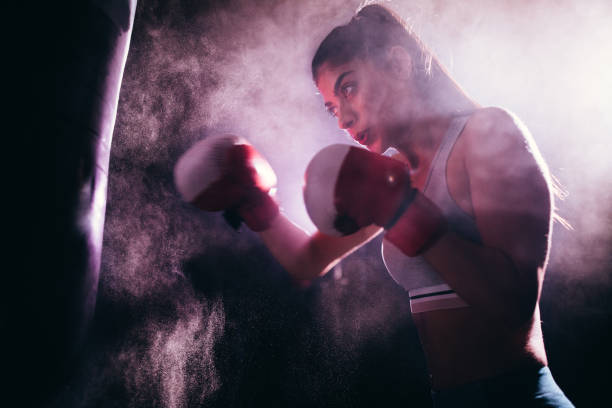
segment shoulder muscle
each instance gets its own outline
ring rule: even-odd
[[[470,187],[470,194],[477,224],[483,238],[484,243],[502,250],[512,257],[515,262],[535,266],[543,263],[546,255],[551,211],[551,201],[547,169],[528,130],[516,116],[509,112],[499,108],[485,108],[475,113],[469,120],[464,132],[466,147],[464,159]]]

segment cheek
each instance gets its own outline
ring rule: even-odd
[[[386,99],[387,101],[385,89],[381,87],[377,88],[376,86],[372,86],[368,91],[365,99],[365,103],[370,114],[374,115],[378,118],[382,118],[386,110]]]

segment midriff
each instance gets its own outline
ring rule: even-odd
[[[413,314],[413,316],[426,357],[433,389],[440,390],[495,376],[525,366],[543,366],[547,364],[540,324],[539,308],[536,309],[532,319],[521,327],[510,327],[503,322],[483,315],[470,307],[456,309],[442,310]]]

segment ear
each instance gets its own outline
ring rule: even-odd
[[[409,79],[412,75],[412,58],[408,52],[405,48],[398,45],[395,45],[390,48],[387,53],[387,56],[390,70],[398,79],[402,79],[404,80]]]

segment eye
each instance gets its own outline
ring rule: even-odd
[[[345,84],[341,87],[341,93],[344,98],[348,98],[354,94],[356,90],[356,85],[352,82]]]
[[[326,109],[328,114],[333,117],[337,117],[337,107],[333,106],[328,106]]]

